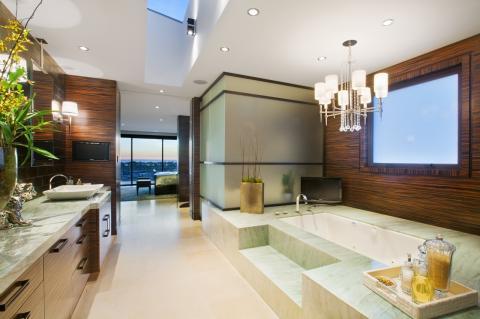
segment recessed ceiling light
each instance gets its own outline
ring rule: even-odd
[[[162,122],[165,120],[162,118],[160,118],[159,121]]]
[[[255,16],[259,15],[260,12],[259,9],[255,8],[251,8],[247,10],[248,15],[253,16]]]
[[[382,22],[382,25],[385,26],[389,26],[393,24],[394,20],[390,18],[391,19],[387,19]]]
[[[165,93],[165,90],[164,89],[160,89],[159,93],[160,92],[161,93]]]
[[[230,51],[231,50],[227,47],[223,46],[224,47],[220,47],[220,51],[225,53]]]
[[[87,52],[91,50],[87,47],[85,46],[79,46],[79,49],[82,51]]]
[[[316,61],[317,59],[317,63],[318,62],[326,60],[328,58],[325,56],[319,56],[321,57],[317,57]]]
[[[158,106],[154,106],[155,109],[160,109],[160,106],[156,105]]]

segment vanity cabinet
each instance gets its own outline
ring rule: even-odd
[[[0,319],[66,319],[70,318],[89,278],[91,273],[98,273],[113,242],[111,231],[111,202],[108,200],[97,209],[91,209],[78,220],[61,236],[56,238],[56,242],[36,261],[7,288],[0,292]]]

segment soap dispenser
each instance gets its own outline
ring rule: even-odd
[[[409,295],[411,294],[412,284],[413,274],[414,276],[411,254],[407,254],[407,260],[401,268],[400,277],[401,284],[401,288],[403,292]]]

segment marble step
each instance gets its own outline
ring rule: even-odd
[[[302,295],[302,273],[306,271],[306,269],[302,267],[272,247],[270,246],[261,246],[257,247],[240,250],[240,253],[244,256],[259,270],[290,298],[301,307]]]

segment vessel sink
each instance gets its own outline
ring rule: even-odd
[[[64,185],[56,187],[50,190],[44,191],[43,193],[48,199],[53,200],[59,200],[80,199],[84,199],[88,198],[92,196],[100,190],[104,185],[102,184],[89,184],[85,185]]]

